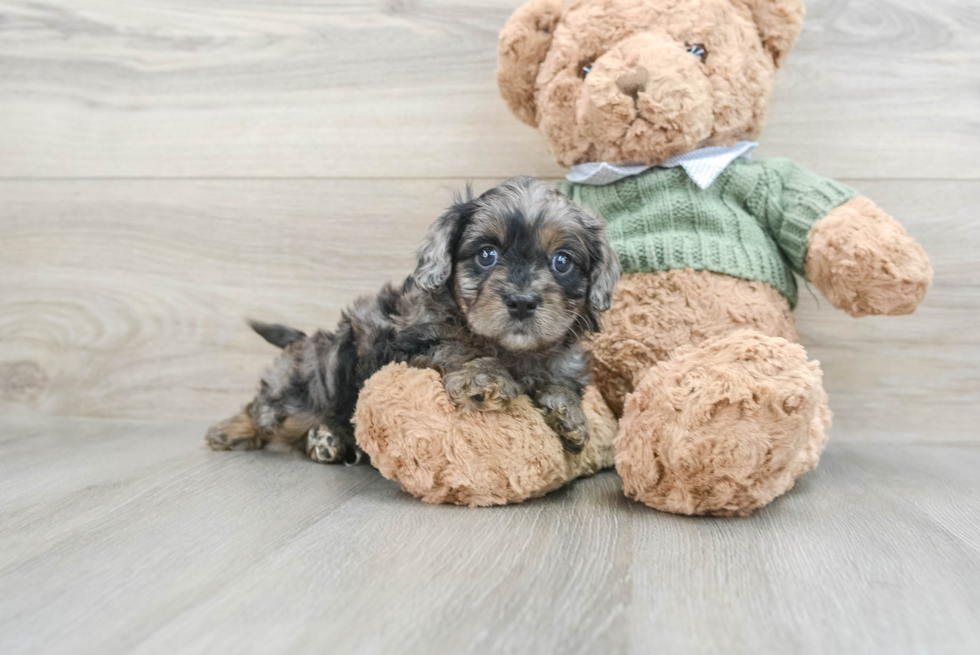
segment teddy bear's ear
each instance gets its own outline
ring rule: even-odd
[[[564,10],[565,0],[530,0],[516,11],[507,22],[499,37],[497,79],[500,92],[510,109],[518,119],[533,127],[537,126],[536,112],[534,96],[535,82],[541,65],[551,44],[553,33]]]
[[[801,28],[805,11],[803,0],[732,0],[733,4],[750,12],[756,24],[764,46],[772,57],[777,67],[781,65],[790,51]]]

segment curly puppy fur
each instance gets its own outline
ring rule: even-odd
[[[316,461],[355,463],[367,459],[356,444],[352,420],[360,389],[375,372],[388,363],[404,362],[413,367],[432,369],[441,374],[447,395],[459,406],[476,411],[502,411],[521,395],[529,396],[569,452],[581,452],[589,438],[589,424],[582,405],[583,390],[590,381],[590,359],[580,342],[585,335],[599,329],[599,314],[608,309],[619,274],[618,260],[606,241],[603,223],[542,182],[530,177],[514,178],[476,198],[460,199],[432,225],[420,246],[418,268],[400,287],[387,285],[374,297],[360,297],[343,315],[335,333],[320,331],[310,336],[289,327],[252,323],[258,333],[284,351],[262,378],[258,395],[241,413],[209,429],[205,442],[216,450],[261,448],[268,442],[302,445]]]

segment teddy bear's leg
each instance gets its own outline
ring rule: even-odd
[[[583,403],[591,437],[579,454],[567,452],[558,436],[549,427],[541,411],[525,395],[518,396],[497,411],[473,411],[452,401],[437,371],[411,368],[403,364],[389,364],[373,375],[360,392],[355,417],[357,443],[370,456],[371,462],[386,478],[398,481],[404,490],[430,503],[449,503],[483,506],[518,502],[547,493],[580,476],[590,475],[613,464],[616,421],[595,388],[586,388]]]
[[[603,316],[603,328],[591,341],[595,382],[609,406],[617,415],[621,415],[626,397],[653,366],[668,359],[679,348],[744,329],[751,329],[768,336],[781,337],[792,342],[799,341],[789,303],[771,286],[761,282],[752,282],[717,273],[686,269],[663,272],[624,275],[615,289],[612,308]]]
[[[808,360],[803,347],[782,338],[766,336],[754,330],[743,330],[678,350],[670,359],[651,368],[627,400],[616,441],[616,466],[623,480],[626,495],[657,509],[680,514],[745,515],[791,488],[799,475],[815,467],[826,442],[831,419],[818,362]]]

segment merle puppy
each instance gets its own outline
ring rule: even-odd
[[[399,288],[388,284],[374,297],[361,297],[344,313],[335,332],[318,331],[310,336],[289,327],[252,323],[254,330],[284,351],[263,376],[257,396],[239,414],[209,429],[205,441],[216,450],[258,449],[271,442],[305,446],[316,461],[356,463],[367,458],[356,445],[351,421],[360,388],[373,373],[390,362],[407,362],[410,366],[434,368],[441,374],[448,394],[456,403],[480,412],[497,410],[522,393],[534,400],[568,451],[579,452],[590,438],[581,393],[590,380],[590,358],[579,342],[585,334],[599,330],[599,314],[608,309],[619,274],[619,264],[605,237],[603,223],[539,180],[519,176],[475,198],[460,199],[429,228],[418,251],[418,268]]]

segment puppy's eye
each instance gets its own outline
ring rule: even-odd
[[[496,265],[498,259],[498,255],[496,249],[489,247],[483,247],[478,254],[476,258],[479,265],[484,268],[490,268]]]
[[[703,63],[706,59],[707,55],[707,51],[703,44],[696,44],[688,46],[687,51],[698,57]]]
[[[553,256],[551,264],[552,269],[558,274],[560,275],[568,273],[571,269],[573,264],[571,257],[566,252],[560,251]]]

